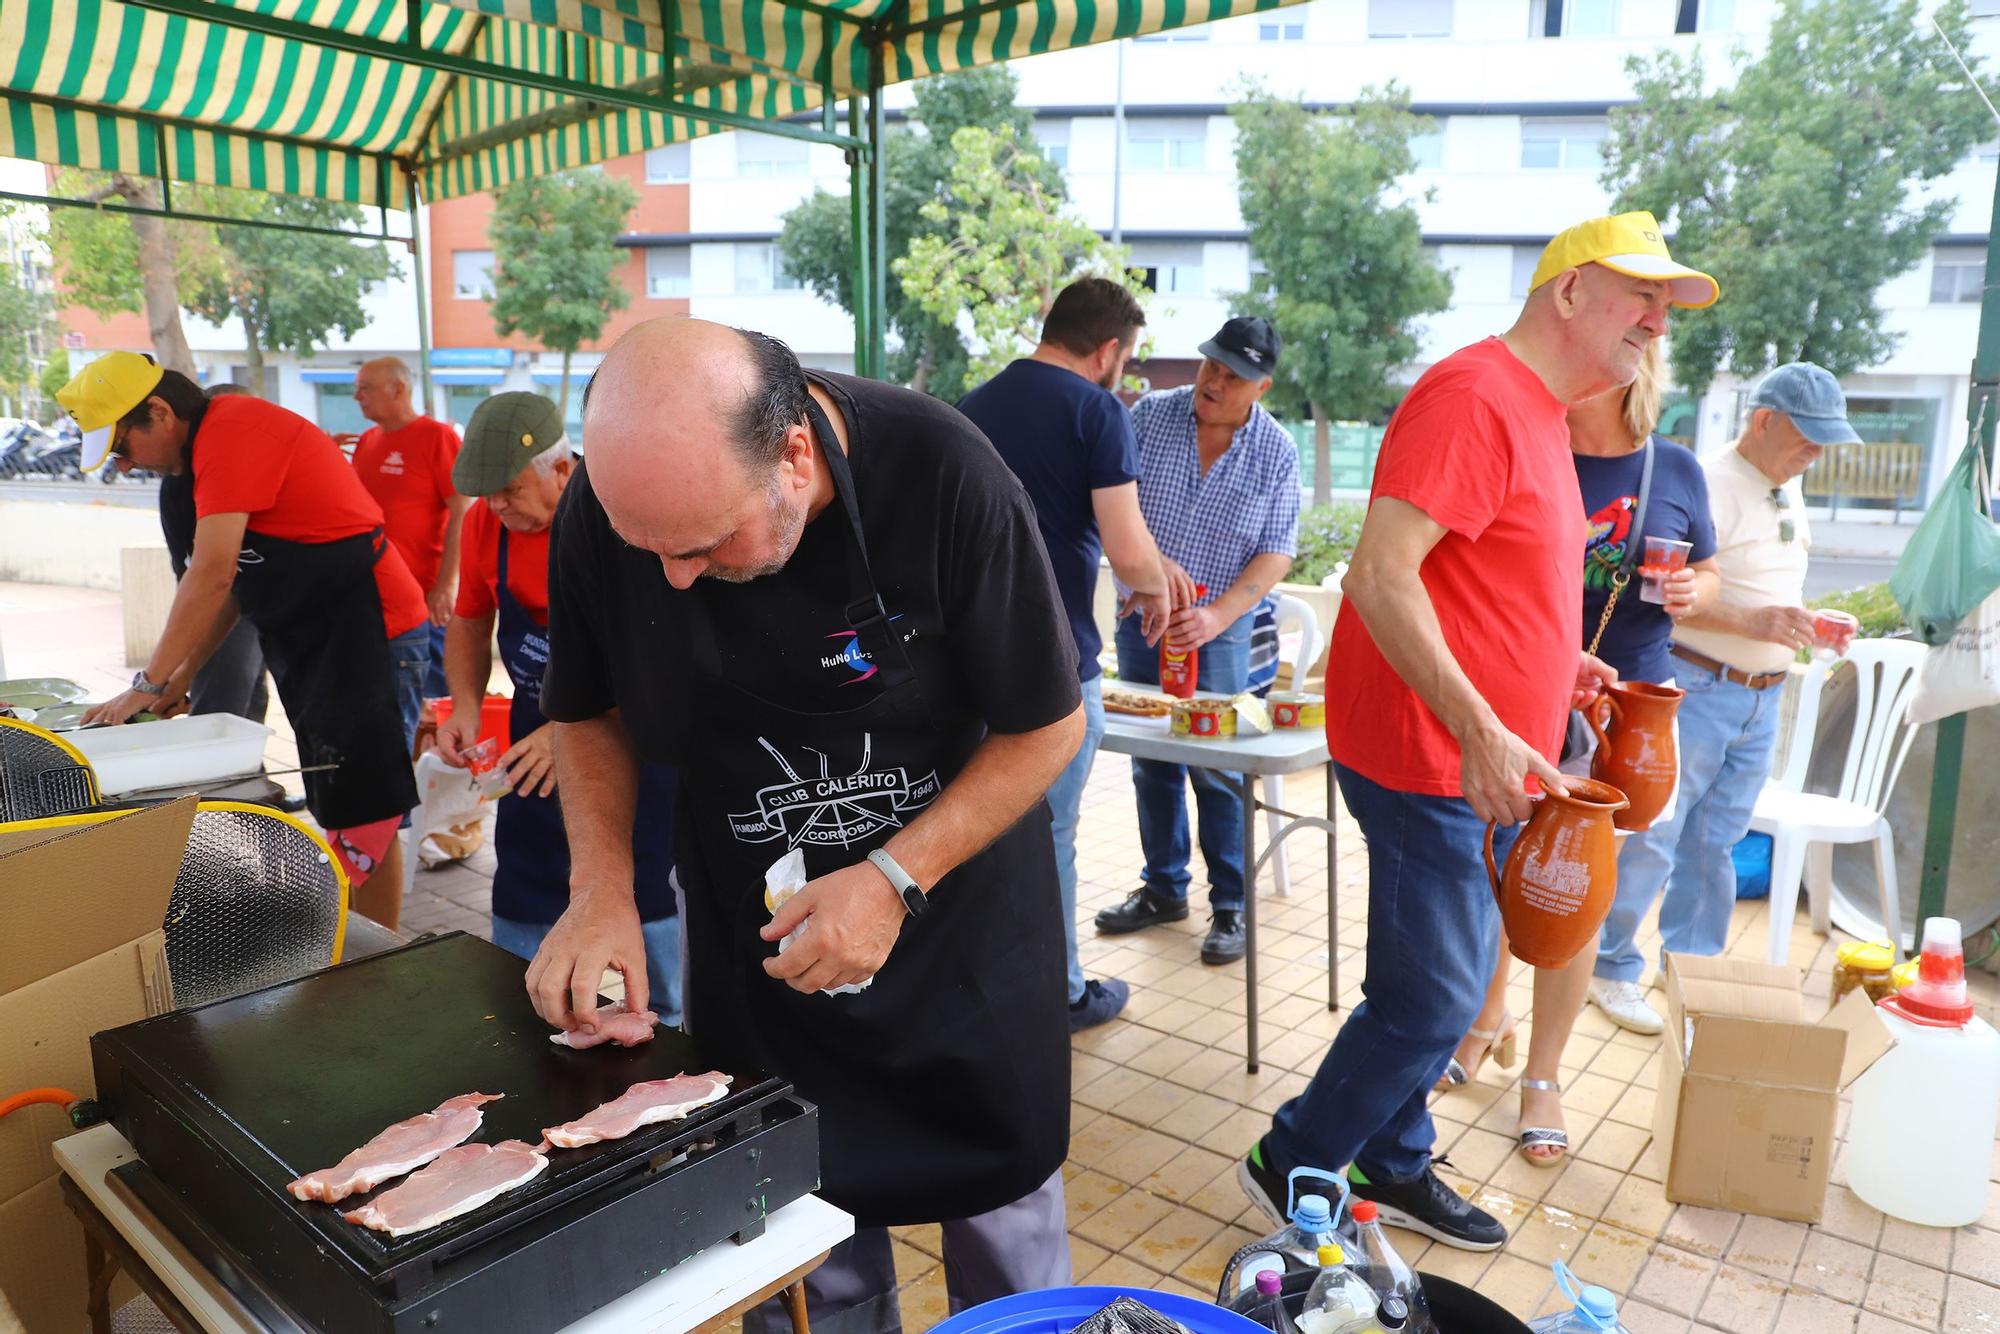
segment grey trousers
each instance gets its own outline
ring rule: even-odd
[[[1071,1273],[1062,1175],[1060,1169],[1032,1193],[989,1213],[942,1223],[943,1262],[951,1314],[1014,1293],[1070,1285]],[[809,1321],[813,1334],[900,1334],[902,1327],[890,1232],[885,1228],[868,1228],[834,1248],[826,1261],[804,1279]],[[791,1322],[780,1301],[774,1300],[744,1315],[744,1334],[790,1334]]]
[[[269,706],[263,653],[256,628],[247,618],[241,618],[194,678],[190,692],[190,712],[197,715],[221,713],[234,714],[262,724]]]

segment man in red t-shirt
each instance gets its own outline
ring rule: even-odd
[[[427,624],[391,648],[397,655],[405,729],[413,742],[422,696],[441,697],[449,692],[443,676],[444,630],[450,618],[458,571],[461,522],[469,502],[452,490],[451,473],[461,442],[452,427],[415,411],[408,369],[399,358],[386,357],[368,361],[356,371],[354,398],[361,411],[375,425],[359,436],[344,434],[335,438],[343,449],[352,449],[354,470],[383,511],[385,532],[424,591],[428,614]]]
[[[1496,1250],[1507,1238],[1501,1223],[1460,1196],[1436,1174],[1427,1096],[1479,1011],[1496,959],[1499,922],[1481,853],[1493,821],[1493,856],[1503,858],[1531,808],[1529,780],[1565,791],[1555,764],[1568,709],[1617,675],[1580,651],[1583,510],[1568,448],[1567,406],[1633,380],[1647,345],[1665,331],[1669,305],[1707,306],[1716,298],[1713,279],[1672,262],[1651,215],[1636,213],[1584,222],[1550,242],[1521,315],[1509,332],[1457,351],[1424,373],[1394,415],[1380,450],[1369,509],[1344,585],[1328,671],[1327,732],[1340,788],[1367,842],[1370,868],[1368,953],[1364,994],[1305,1091],[1279,1108],[1270,1131],[1239,1164],[1239,1181],[1266,1212],[1281,1214],[1294,1168],[1347,1174],[1355,1196],[1376,1202],[1382,1220],[1468,1250]]]

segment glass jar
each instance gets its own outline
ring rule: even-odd
[[[1858,987],[1864,990],[1872,1002],[1879,1002],[1896,990],[1892,972],[1895,963],[1894,950],[1890,942],[1883,940],[1868,942],[1849,942],[1838,947],[1832,973],[1832,1000],[1836,1002]]]

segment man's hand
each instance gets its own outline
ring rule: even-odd
[[[765,972],[806,994],[861,982],[874,975],[886,961],[907,915],[907,907],[883,874],[871,863],[864,861],[811,881],[781,908],[759,934],[767,941],[779,941],[804,920],[808,927],[784,953],[764,961]]]
[[[1585,709],[1596,701],[1607,687],[1617,683],[1620,678],[1617,670],[1588,652],[1581,655],[1577,678],[1573,688],[1571,707],[1575,709]]]
[[[1176,651],[1197,648],[1210,642],[1230,625],[1218,615],[1211,604],[1199,607],[1184,607],[1174,612],[1168,624],[1166,638],[1168,645]]]
[[[451,717],[438,725],[436,733],[437,754],[448,764],[462,768],[468,767],[469,763],[464,751],[477,743],[481,722],[478,708],[461,711],[455,706]]]
[[[1163,556],[1162,561],[1168,581],[1168,595],[1173,608],[1191,607],[1199,598],[1198,585],[1178,563]]]
[[[1756,638],[1797,650],[1811,647],[1814,641],[1815,629],[1813,613],[1801,607],[1774,605],[1762,607],[1746,613],[1746,618],[1752,627]]]
[[[442,579],[426,593],[426,603],[430,624],[440,627],[447,625],[451,617],[455,596],[455,588]]]
[[[1461,792],[1479,819],[1490,823],[1515,824],[1527,820],[1535,808],[1525,789],[1525,777],[1531,773],[1538,777],[1545,790],[1566,795],[1569,790],[1561,773],[1536,751],[1493,719],[1475,735],[1461,739]]]
[[[1683,567],[1670,573],[1661,581],[1663,596],[1663,609],[1670,618],[1677,621],[1691,613],[1700,599],[1696,576],[1697,572],[1693,568]]]
[[[548,934],[526,972],[525,985],[535,1009],[545,1022],[568,1031],[593,1033],[600,984],[607,967],[623,974],[627,1007],[635,1012],[649,1009],[647,961],[636,904],[630,893],[573,891],[569,907]]]
[[[515,795],[523,797],[552,795],[556,789],[552,724],[545,723],[512,744],[499,760]],[[450,723],[459,721],[456,709]],[[476,714],[472,722],[475,729],[479,725]]]
[[[334,443],[343,451],[351,454],[358,445],[360,435],[356,433],[337,433],[332,436]]]
[[[1149,594],[1132,592],[1118,608],[1118,616],[1122,618],[1137,611],[1140,617],[1141,633],[1148,647],[1156,646],[1165,632],[1172,611],[1170,594]]]
[[[83,715],[83,724],[123,724],[142,711],[158,711],[165,696],[142,693],[128,689],[112,699],[92,707]]]

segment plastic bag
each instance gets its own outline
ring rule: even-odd
[[[2000,592],[1994,593],[1958,623],[1948,640],[1929,649],[1921,669],[1909,704],[1908,719],[1913,726],[2000,702]]]
[[[765,903],[767,910],[775,915],[779,908],[804,888],[807,882],[803,852],[794,848],[767,869]],[[872,984],[872,977],[858,983],[828,988],[819,994],[840,995],[858,993]],[[807,927],[808,922],[802,922],[778,942],[778,949],[781,954],[791,947]]]
[[[1072,1334],[1189,1334],[1185,1326],[1129,1297],[1121,1296],[1073,1328]]]
[[[1976,435],[1962,452],[1937,497],[1918,524],[1890,580],[1890,589],[1916,636],[1932,647],[1946,644],[1959,624],[2000,588],[2000,533],[1989,514],[1989,480],[1984,454]]]
[[[412,813],[412,843],[419,861],[427,869],[464,858],[477,851],[484,841],[484,819],[487,807],[468,770],[448,765],[434,750],[423,754],[415,764],[420,804]]]

